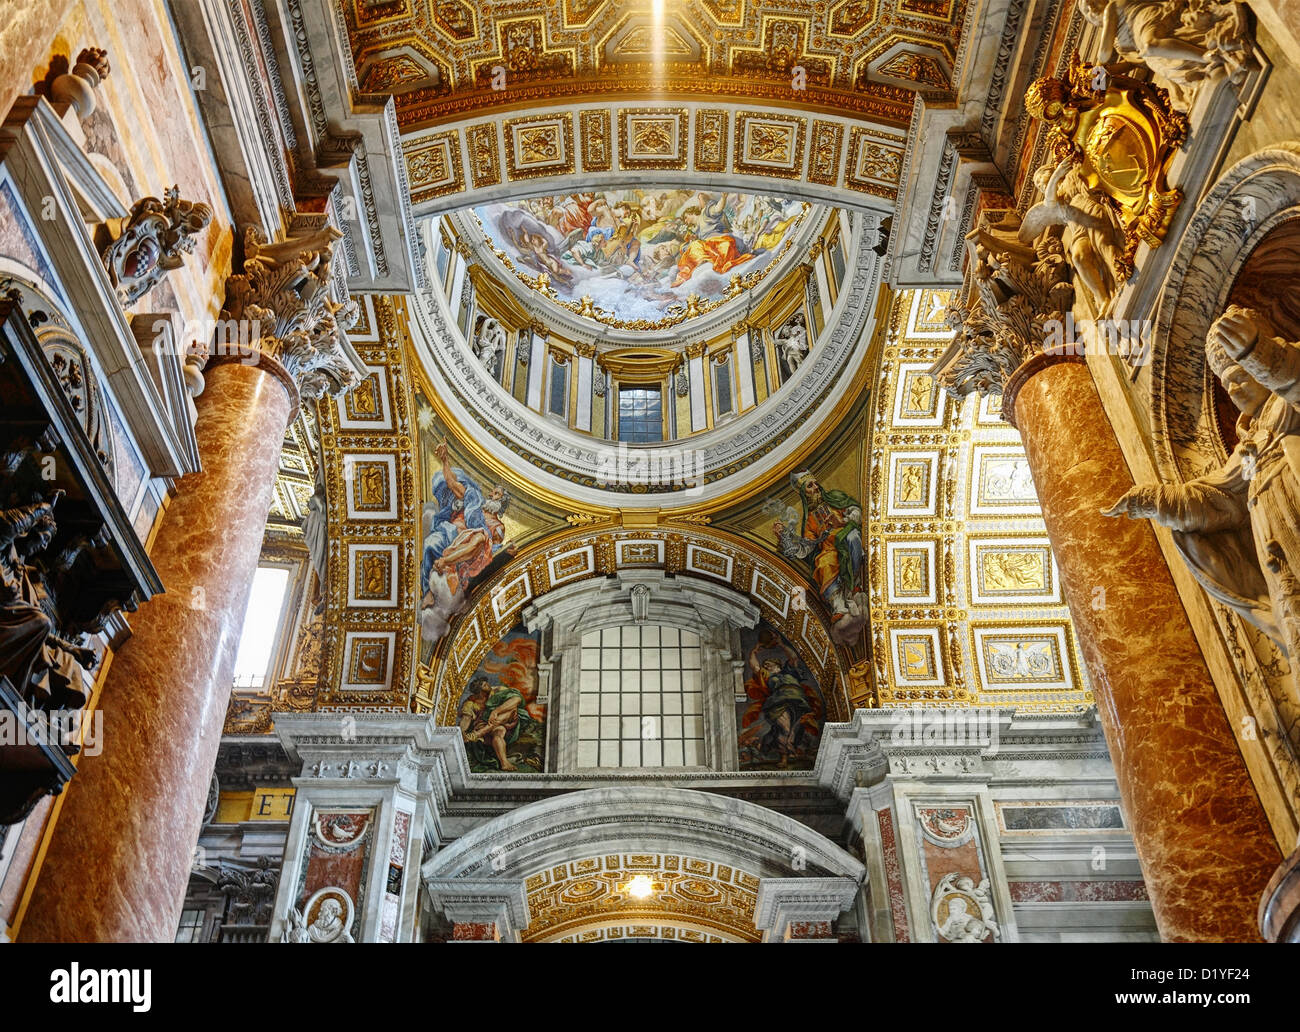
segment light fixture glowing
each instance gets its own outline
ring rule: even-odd
[[[633,878],[625,887],[628,894],[638,899],[646,899],[652,895],[654,891],[653,883],[649,877],[640,875]]]

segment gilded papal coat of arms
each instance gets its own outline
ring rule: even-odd
[[[1026,96],[1026,112],[1048,124],[1048,146],[1059,160],[1072,160],[1091,188],[1102,190],[1113,203],[1126,238],[1120,273],[1125,278],[1130,274],[1140,241],[1155,247],[1162,241],[1183,198],[1182,191],[1167,184],[1167,171],[1188,130],[1186,115],[1173,109],[1166,90],[1126,74],[1120,66],[1085,65],[1075,53],[1065,78],[1045,77],[1033,82]]]

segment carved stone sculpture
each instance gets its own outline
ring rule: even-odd
[[[476,356],[490,374],[496,375],[501,357],[505,352],[507,340],[505,330],[497,320],[490,318],[485,318],[481,321],[473,347]]]
[[[205,204],[180,199],[178,187],[174,186],[166,191],[163,199],[145,197],[134,204],[128,217],[117,229],[115,238],[103,248],[102,258],[123,307],[129,306],[153,288],[168,271],[183,266],[183,255],[193,250],[196,235],[209,226],[213,211]]]
[[[0,674],[6,676],[28,703],[40,709],[82,708],[87,700],[81,670],[95,667],[96,653],[80,644],[60,636],[52,601],[39,568],[26,562],[49,548],[57,529],[53,511],[62,491],[58,491],[48,500],[0,512]]]
[[[224,319],[247,320],[255,325],[258,349],[276,359],[296,381],[301,396],[310,400],[342,394],[361,381],[362,373],[345,340],[345,331],[355,323],[358,312],[355,302],[340,303],[333,300],[331,264],[334,243],[343,235],[328,225],[295,233],[284,241],[272,244],[264,242],[255,226],[246,231],[243,273],[228,278]]]
[[[1285,651],[1294,666],[1300,656],[1300,343],[1278,339],[1255,311],[1232,305],[1212,324],[1207,341],[1207,362],[1241,412],[1237,427],[1239,443],[1222,468],[1184,484],[1143,484],[1130,489],[1104,514],[1152,519],[1173,530],[1175,543],[1198,581],[1210,594],[1262,630]]]
[[[1140,63],[1169,83],[1179,103],[1186,105],[1198,84],[1226,77],[1237,82],[1251,62],[1252,42],[1245,4],[1217,0],[1080,0],[1080,11],[1087,20],[1101,29],[1101,61],[1110,60],[1112,52],[1127,62]]]
[[[947,321],[956,332],[954,340],[931,370],[941,387],[959,400],[971,393],[1002,393],[1010,377],[1025,361],[1045,350],[1045,343],[1052,338],[1051,324],[1061,325],[1073,305],[1074,290],[1061,239],[1048,231],[1039,235],[1031,248],[1020,239],[1021,224],[1013,212],[985,213],[967,239],[969,253],[963,285],[948,310]]]
[[[1001,930],[996,922],[987,879],[982,879],[977,886],[970,877],[951,872],[943,876],[932,894],[931,915],[937,935],[948,942],[969,943],[981,943],[991,935],[993,940],[1001,939]]]
[[[1073,270],[1077,284],[1083,287],[1095,314],[1103,313],[1125,278],[1123,253],[1125,245],[1124,233],[1104,192],[1089,185],[1073,162],[1067,159],[1058,163],[1053,171],[1050,165],[1042,167],[1033,178],[1044,198],[1026,212],[1018,236],[1023,243],[1032,243],[1043,233],[1059,226],[1062,247]]]
[[[1165,174],[1188,130],[1186,116],[1174,111],[1164,90],[1128,76],[1116,67],[1096,69],[1085,66],[1075,54],[1066,78],[1045,77],[1035,81],[1026,93],[1026,113],[1047,123],[1047,144],[1058,161],[1070,161],[1090,191],[1101,191],[1112,203],[1126,237],[1120,269],[1122,279],[1131,274],[1138,245],[1144,241],[1154,247],[1161,242],[1182,199],[1181,191],[1168,185]],[[1099,70],[1105,89],[1095,89]]]
[[[327,569],[328,547],[327,524],[327,501],[322,471],[318,470],[314,492],[308,501],[308,510],[303,519],[302,527],[312,569],[315,573],[320,595],[320,609],[324,606],[327,587]]]
[[[305,908],[292,908],[281,938],[281,942],[314,943],[351,943],[355,941],[349,931],[353,913],[353,906],[350,898],[343,890],[333,887],[320,890],[309,899]]]
[[[782,358],[791,372],[797,369],[807,355],[809,348],[807,333],[802,313],[796,313],[788,322],[774,333],[773,337]]]
[[[270,857],[258,857],[257,866],[251,870],[230,866],[223,866],[216,883],[218,890],[228,897],[226,923],[244,925],[269,925],[273,912],[275,895],[278,882],[278,871]]]

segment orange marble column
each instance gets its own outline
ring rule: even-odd
[[[23,941],[172,941],[179,920],[231,690],[234,661],[245,608],[259,556],[285,432],[299,401],[293,382],[278,362],[263,356],[260,366],[231,361],[208,366],[196,427],[203,472],[183,478],[165,515],[150,556],[166,588],[129,618],[132,634],[113,658],[100,698],[105,730],[102,755],[85,758],[69,787],[18,938]]]
[[[1009,377],[1002,407],[1021,432],[1068,605],[1088,670],[1131,830],[1160,932],[1169,941],[1259,941],[1256,906],[1280,859],[1280,852],[1153,530],[1146,521],[1108,518],[1100,514],[1134,484],[1083,358],[1036,355]]]

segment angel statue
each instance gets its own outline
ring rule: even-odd
[[[1300,498],[1300,344],[1270,335],[1262,318],[1252,310],[1232,304],[1210,327],[1206,346],[1207,362],[1241,412],[1237,425],[1239,444],[1220,469],[1184,484],[1144,484],[1128,490],[1104,515],[1153,519],[1174,531],[1174,541],[1195,577],[1211,596],[1229,606],[1280,645],[1295,664],[1300,656]]]
[[[496,375],[499,360],[505,350],[507,341],[505,330],[496,319],[486,318],[481,321],[474,343],[475,355],[491,375]]]
[[[1253,57],[1249,23],[1244,4],[1223,0],[1080,0],[1080,11],[1087,20],[1101,29],[1101,62],[1108,61],[1112,52],[1127,62],[1143,64],[1170,84],[1177,103],[1186,107],[1197,84],[1225,77],[1236,82]]]
[[[1125,238],[1108,197],[1102,190],[1091,188],[1073,160],[1066,158],[1052,170],[1044,166],[1035,174],[1034,182],[1044,196],[1025,213],[1019,232],[1020,241],[1030,245],[1051,227],[1062,226],[1061,243],[1078,283],[1084,287],[1096,315],[1100,315],[1130,271],[1123,257]]]
[[[801,313],[796,313],[788,323],[776,331],[773,336],[781,357],[792,374],[797,369],[809,352],[807,330]]]

